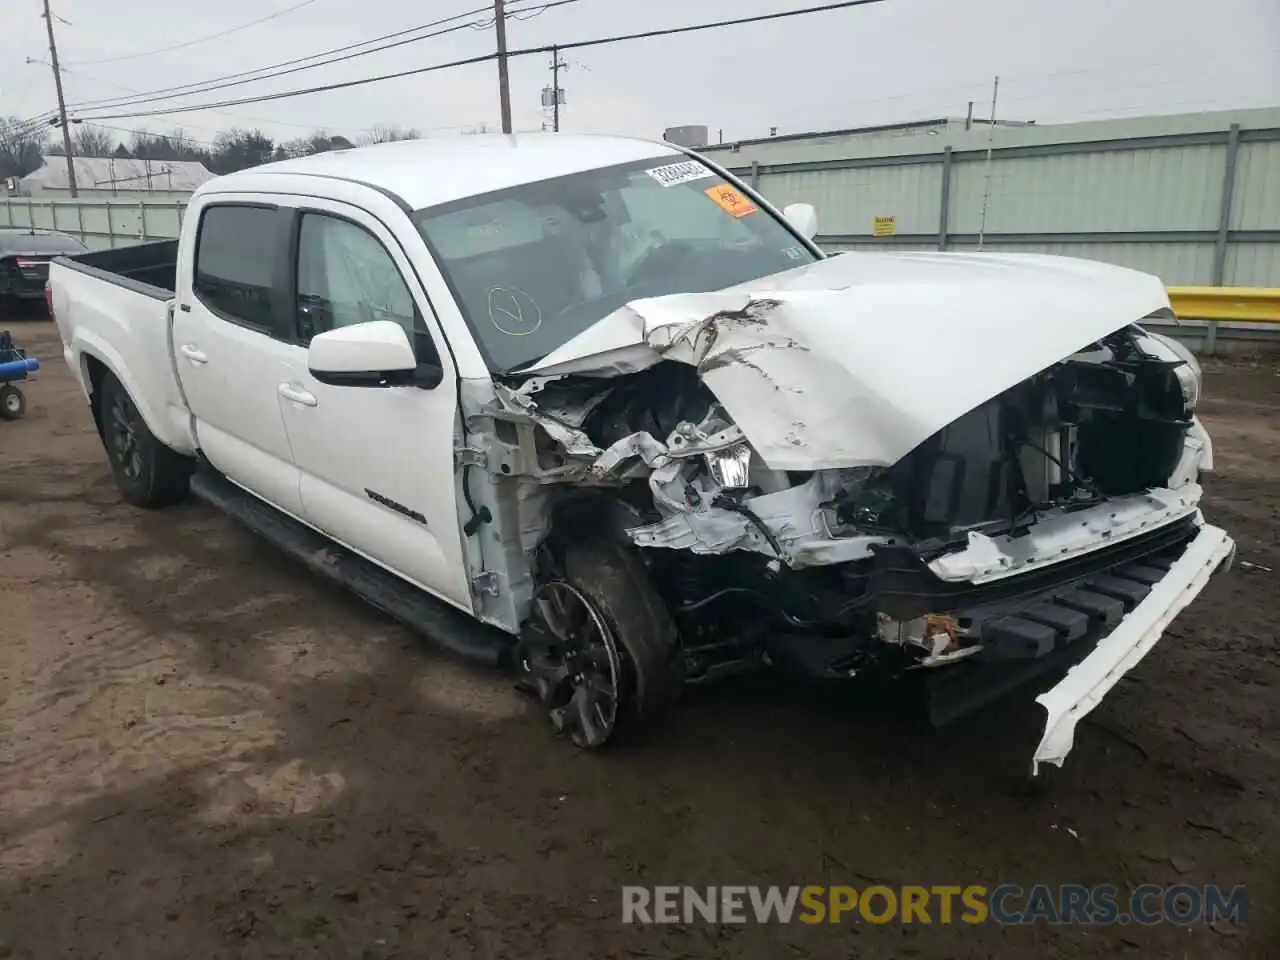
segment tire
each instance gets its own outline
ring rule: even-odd
[[[560,552],[560,579],[543,587],[567,586],[571,594],[585,599],[607,628],[617,655],[609,654],[618,675],[615,693],[616,715],[603,735],[583,737],[580,730],[564,729],[562,713],[565,707],[565,694],[554,675],[550,684],[535,665],[531,674],[529,664],[540,662],[527,654],[531,641],[527,641],[520,660],[532,682],[522,685],[540,697],[557,728],[566,731],[580,747],[601,747],[625,735],[631,735],[659,720],[678,697],[682,687],[683,663],[676,628],[667,607],[650,582],[646,568],[634,552],[611,542],[595,539],[569,541]],[[544,620],[536,603],[533,618]]]
[[[25,414],[25,397],[20,389],[10,384],[0,385],[0,419],[11,421],[20,419]]]
[[[567,580],[577,586],[594,603],[621,643],[633,685],[623,704],[628,706],[623,718],[626,724],[657,717],[679,697],[683,684],[683,666],[676,627],[667,606],[651,583],[647,569],[633,550],[609,542],[585,540],[566,547],[563,562]]]
[[[101,430],[113,477],[125,500],[136,507],[157,508],[175,504],[185,498],[193,465],[191,459],[177,454],[158,441],[150,431],[127,391],[112,374],[108,373],[102,378],[99,412]]]

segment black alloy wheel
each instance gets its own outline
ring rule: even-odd
[[[527,638],[522,666],[534,691],[546,706],[554,727],[581,747],[592,748],[602,746],[611,738],[618,724],[622,663],[614,633],[591,601],[574,585],[559,579],[543,585],[534,597],[534,610],[538,622]]]
[[[110,454],[124,477],[131,485],[142,482],[146,468],[145,453],[141,439],[141,430],[146,430],[136,407],[126,391],[119,390],[112,393],[105,418],[105,433]]]

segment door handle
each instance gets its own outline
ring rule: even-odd
[[[281,383],[278,387],[278,392],[281,397],[303,406],[314,407],[318,404],[315,396],[307,391],[295,388],[288,383]]]
[[[208,362],[207,356],[201,351],[190,345],[184,345],[180,347],[180,353],[193,364],[202,365]]]

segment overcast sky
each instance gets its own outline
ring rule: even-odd
[[[988,114],[993,75],[1000,75],[999,117],[1049,122],[1280,104],[1280,0],[885,0],[880,4],[780,21],[569,52],[563,127],[571,131],[607,131],[659,137],[666,126],[702,122],[727,139],[872,124],[963,114],[971,98]],[[69,104],[211,79],[371,38],[481,6],[483,0],[313,0],[274,19],[203,43],[193,41],[300,4],[295,0],[53,0]],[[112,126],[166,131],[181,126],[189,136],[203,140],[230,126],[256,127],[281,140],[319,128],[353,137],[378,124],[401,124],[429,132],[498,124],[496,67],[490,63],[290,99],[161,117],[108,120]],[[513,11],[526,13],[509,24],[509,46],[517,48],[813,5],[815,0],[582,0],[530,17],[540,0],[507,0]],[[183,104],[249,96],[422,66],[493,51],[492,26],[460,31],[343,63],[183,99]],[[56,105],[39,0],[5,0],[4,30],[0,37],[0,115],[33,116]],[[539,92],[550,80],[548,56],[527,56],[512,61],[511,84],[516,129],[537,129],[543,121]],[[127,109],[155,110],[170,102]]]

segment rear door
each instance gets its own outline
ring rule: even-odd
[[[472,604],[455,499],[454,437],[457,426],[457,373],[428,298],[396,236],[373,214],[336,200],[307,199],[297,212],[294,289],[297,344],[290,376],[279,384],[286,428],[300,476],[303,508],[309,523],[404,578],[470,612]],[[421,361],[440,365],[444,376],[435,388],[334,386],[319,382],[308,371],[306,349],[312,336],[336,327],[389,319],[403,325]]]
[[[291,320],[282,294],[291,268],[288,262],[290,214],[272,203],[251,196],[215,195],[199,211],[195,233],[184,237],[172,336],[175,361],[184,394],[194,419],[199,447],[211,464],[239,485],[295,517],[302,517],[298,469],[293,462],[280,407],[280,384],[289,379],[295,349],[291,344]]]

